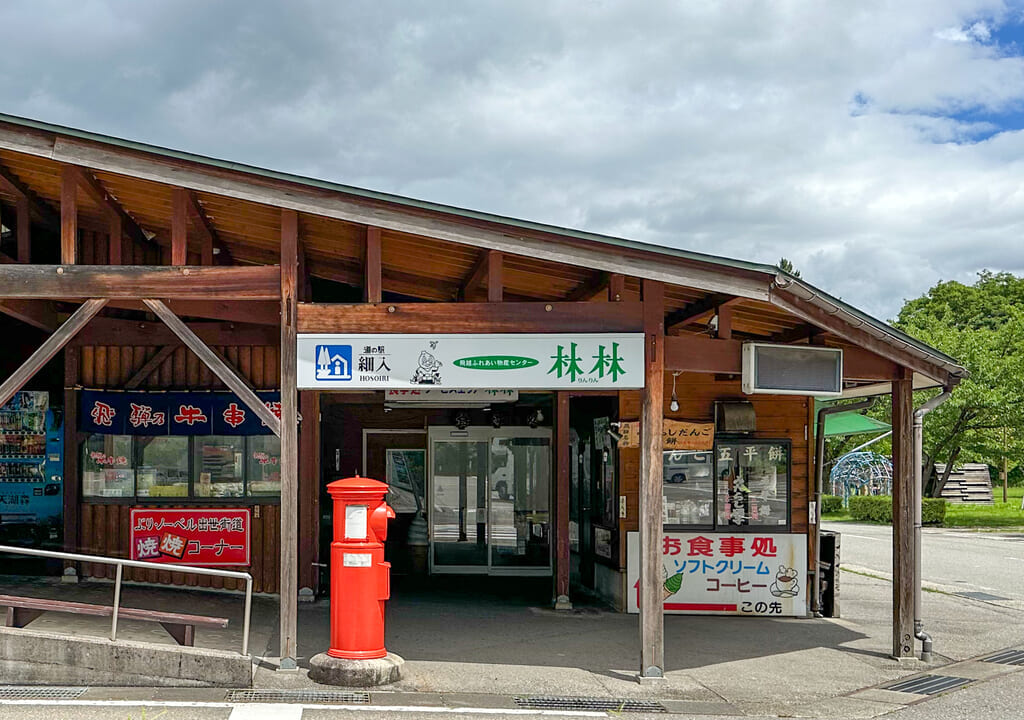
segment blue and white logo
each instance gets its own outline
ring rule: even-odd
[[[316,364],[315,377],[317,381],[348,381],[352,380],[351,366],[352,362],[352,345],[316,345]]]

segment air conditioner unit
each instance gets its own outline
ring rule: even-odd
[[[822,397],[839,396],[842,392],[843,369],[842,350],[837,348],[783,345],[762,343],[744,343],[742,350],[742,391],[747,394],[777,394],[806,395]]]

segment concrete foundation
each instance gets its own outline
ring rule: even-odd
[[[373,687],[393,683],[400,680],[404,660],[397,655],[390,653],[384,658],[365,660],[356,660],[335,658],[321,652],[310,659],[308,677],[315,682],[323,684],[346,687]]]
[[[107,686],[212,687],[246,688],[251,686],[253,670],[250,658],[234,652],[129,641],[112,642],[103,638],[69,636],[23,629],[0,627],[0,677],[5,684],[35,684]]]

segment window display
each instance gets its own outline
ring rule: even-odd
[[[188,497],[189,491],[188,437],[157,437],[136,437],[136,447],[138,455],[137,473],[137,495],[141,497]]]
[[[280,439],[275,436],[257,436],[248,439],[247,463],[247,483],[248,495],[252,496],[269,495],[279,495],[281,482],[280,463]]]
[[[244,438],[232,436],[209,436],[195,438],[195,471],[196,475],[194,493],[195,497],[240,497],[244,494],[243,459],[245,457]]]
[[[83,443],[82,454],[82,488],[83,496],[104,498],[131,497],[135,492],[135,477],[132,448],[132,437],[119,435],[93,435]]]
[[[663,453],[663,523],[669,525],[701,526],[710,527],[714,521],[714,489],[713,456],[712,452],[669,451]]]

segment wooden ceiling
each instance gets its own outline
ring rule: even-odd
[[[466,245],[384,229],[382,236],[383,292],[425,301],[450,301],[457,298],[486,299],[486,289],[476,287],[469,295],[461,292],[486,251]],[[210,193],[196,192],[193,196],[226,255],[234,263],[277,264],[280,244],[280,208]],[[550,302],[571,299],[605,299],[608,274],[584,267],[506,253],[503,259],[503,296],[509,300]],[[361,288],[367,226],[302,212],[299,225],[307,271],[312,276]],[[173,188],[169,185],[113,173],[87,171],[151,239],[159,258],[170,245]],[[35,195],[45,212],[33,211],[33,222],[59,217],[62,165],[46,158],[0,149],[0,167]],[[799,337],[805,322],[764,301],[744,299],[731,302],[733,334],[759,338]],[[108,210],[86,192],[78,191],[78,220],[80,229],[101,234],[108,232]],[[667,284],[665,297],[667,314],[704,302],[710,293],[698,288]],[[707,332],[713,310],[671,330],[675,334]],[[199,255],[203,234],[195,216],[189,219],[189,252]],[[15,203],[18,195],[0,181],[0,202],[8,213]],[[639,279],[626,277],[623,299],[639,299]],[[101,261],[105,254],[95,254],[91,257]]]

